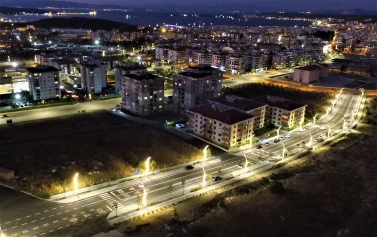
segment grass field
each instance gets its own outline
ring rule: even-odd
[[[78,115],[18,124],[0,127],[0,148],[1,154],[0,167],[14,170],[17,177],[10,185],[41,197],[46,197],[72,189],[72,177],[77,171],[80,175],[80,187],[85,187],[133,175],[135,169],[144,170],[144,162],[147,157],[152,156],[151,164],[153,169],[189,162],[200,158],[202,152],[188,144],[169,135],[146,126],[120,119],[105,112],[82,115]]]

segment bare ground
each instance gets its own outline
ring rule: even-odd
[[[358,129],[366,134],[357,133],[349,135],[346,139],[311,154],[308,158],[299,160],[272,173],[264,174],[271,182],[261,182],[260,178],[249,181],[245,185],[222,192],[208,194],[168,208],[161,212],[138,220],[131,220],[118,226],[118,230],[128,236],[146,237],[151,236],[202,236],[215,237],[242,236],[287,237],[297,236],[314,237],[341,236],[372,237],[377,236],[377,183],[376,179],[377,165],[377,128],[369,125],[359,125]],[[280,193],[273,193],[270,188],[272,178],[284,184],[284,191]]]

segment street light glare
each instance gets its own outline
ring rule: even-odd
[[[17,62],[13,62],[12,65],[14,68],[18,66],[18,63]]]
[[[20,94],[16,94],[15,97],[15,99],[19,100],[20,98],[21,100],[21,95]]]
[[[146,161],[145,160],[145,164],[146,170],[145,175],[147,178],[149,171],[149,164],[151,157],[148,157]]]
[[[74,190],[76,194],[77,193],[78,187],[78,173],[76,173],[73,179],[74,186]]]

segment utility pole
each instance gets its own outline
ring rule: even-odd
[[[184,189],[186,181],[187,180],[182,180],[183,194],[184,196]]]

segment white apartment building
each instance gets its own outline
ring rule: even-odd
[[[328,74],[329,70],[327,66],[323,65],[324,66],[318,64],[314,65],[309,65],[302,67],[296,68],[294,69],[294,73],[293,80],[297,82],[304,83],[308,84],[315,81],[319,81],[319,80],[328,78]]]
[[[146,67],[140,65],[135,63],[129,63],[122,66],[118,66],[120,65],[115,66],[115,92],[119,94],[122,92],[121,83],[121,82],[123,75],[128,74],[142,75],[147,73],[147,71]]]
[[[290,128],[298,124],[303,121],[304,121],[305,117],[305,110],[307,105],[292,101],[282,98],[274,96],[265,96],[256,98],[257,101],[268,104],[265,119],[265,125],[269,124],[273,124],[276,126],[284,126]]]
[[[106,77],[106,65],[102,63],[97,64],[91,63],[82,63],[80,69],[81,67],[81,85],[83,89],[87,91],[87,93],[101,93],[102,89],[106,87],[107,86]]]
[[[222,104],[220,105],[231,107],[251,115],[253,116],[253,122],[254,122],[253,126],[254,130],[256,130],[265,126],[265,122],[266,110],[268,105],[264,103],[262,103],[244,98],[233,95],[229,95],[225,96],[221,96],[209,101],[211,103]]]
[[[125,74],[122,78],[122,108],[123,108],[139,116],[146,116],[162,112],[164,103],[164,79],[147,73],[138,75],[134,74]]]
[[[252,135],[254,130],[253,125],[253,116],[230,107],[215,103],[201,106],[187,110],[187,114],[189,118],[189,127],[193,132],[195,134],[211,141],[219,145],[228,149],[243,143],[250,141]]]
[[[173,102],[174,110],[182,114],[186,113],[186,110],[200,105],[207,104],[209,100],[220,96],[222,87],[222,73],[219,71],[214,69],[209,65],[198,65],[193,67],[189,67],[186,72],[179,73],[173,76]]]
[[[32,97],[33,95],[33,100],[40,100],[56,98],[61,96],[60,84],[59,73],[59,69],[49,66],[41,65],[33,68],[27,68],[27,75],[29,83],[29,92]]]
[[[168,58],[169,62],[170,62],[174,64],[187,63],[188,61],[188,53],[186,49],[187,48],[172,48],[168,50]]]
[[[198,65],[203,64],[210,64],[210,56],[209,52],[204,50],[199,50],[201,51],[193,51],[192,53],[192,57],[191,61],[196,64]]]
[[[242,55],[230,54],[225,56],[225,69],[228,73],[233,74],[245,73],[245,69],[246,63],[245,56]]]
[[[250,55],[245,55],[246,60],[245,62],[247,71],[256,72],[267,70],[267,56],[266,56],[263,54],[254,54]]]
[[[160,45],[155,47],[155,58],[162,61],[166,61],[168,60],[169,52],[169,46],[164,45]]]
[[[210,53],[211,61],[211,66],[215,67],[221,70],[225,70],[226,58],[227,53],[223,52],[220,52],[216,53]]]

